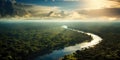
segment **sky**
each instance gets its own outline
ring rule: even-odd
[[[33,16],[37,18],[39,17],[41,19],[63,19],[78,20],[88,20],[92,19],[99,20],[109,20],[113,21],[115,20],[119,20],[120,16],[120,0],[15,0],[19,3],[29,4],[33,5],[33,7],[26,10],[29,10],[33,12],[30,16],[32,15]]]
[[[20,3],[31,4],[45,6],[55,7],[59,7],[64,10],[68,10],[75,9],[79,7],[82,7],[83,4],[82,1],[78,0],[80,1],[76,0],[72,1],[73,0],[18,0],[16,1]]]

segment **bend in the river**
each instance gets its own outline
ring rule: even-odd
[[[67,27],[69,26],[63,25],[62,28],[66,29],[80,33],[84,33],[88,35],[92,35],[91,36],[93,40],[92,40],[89,42],[85,42],[78,44],[77,44],[74,46],[65,47],[64,49],[58,50],[53,51],[52,53],[41,56],[40,56],[34,59],[37,60],[57,60],[62,57],[68,54],[70,54],[76,51],[77,50],[81,50],[85,48],[93,47],[97,44],[99,44],[102,40],[102,38],[97,35],[93,34],[94,33],[89,33],[82,31],[77,30],[69,28]]]

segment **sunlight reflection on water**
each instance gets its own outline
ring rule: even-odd
[[[41,56],[38,57],[34,60],[58,60],[62,57],[66,55],[70,54],[76,51],[77,50],[81,50],[85,48],[93,47],[97,44],[99,44],[102,40],[102,38],[97,35],[96,35],[92,33],[87,33],[83,31],[76,30],[74,29],[68,28],[68,26],[64,25],[60,27],[62,27],[62,28],[66,29],[80,33],[84,33],[91,36],[93,40],[92,40],[89,42],[85,42],[78,44],[77,44],[74,46],[65,47],[64,49],[58,50],[53,51],[52,53]]]

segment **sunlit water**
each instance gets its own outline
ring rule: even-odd
[[[77,50],[81,50],[85,48],[94,47],[94,46],[102,41],[102,38],[97,35],[96,35],[92,33],[88,33],[86,32],[73,29],[72,29],[65,25],[62,25],[64,26],[60,26],[65,29],[66,29],[80,33],[84,33],[88,35],[92,35],[91,36],[93,40],[92,40],[89,42],[85,42],[78,44],[77,44],[74,46],[65,47],[64,49],[58,50],[53,51],[52,53],[41,56],[39,56],[36,58],[34,59],[37,60],[58,60],[62,57],[66,55],[70,54],[76,51]]]

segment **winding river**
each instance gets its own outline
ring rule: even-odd
[[[62,57],[66,55],[70,54],[76,51],[77,50],[81,50],[85,48],[94,47],[95,45],[100,43],[103,39],[97,35],[93,34],[94,33],[89,33],[82,31],[77,30],[69,28],[67,27],[69,26],[63,25],[62,28],[66,29],[80,33],[84,33],[88,35],[91,35],[92,39],[90,42],[85,42],[78,44],[77,44],[74,46],[65,47],[64,49],[58,50],[54,50],[52,53],[41,56],[36,57],[35,60],[58,60]]]

